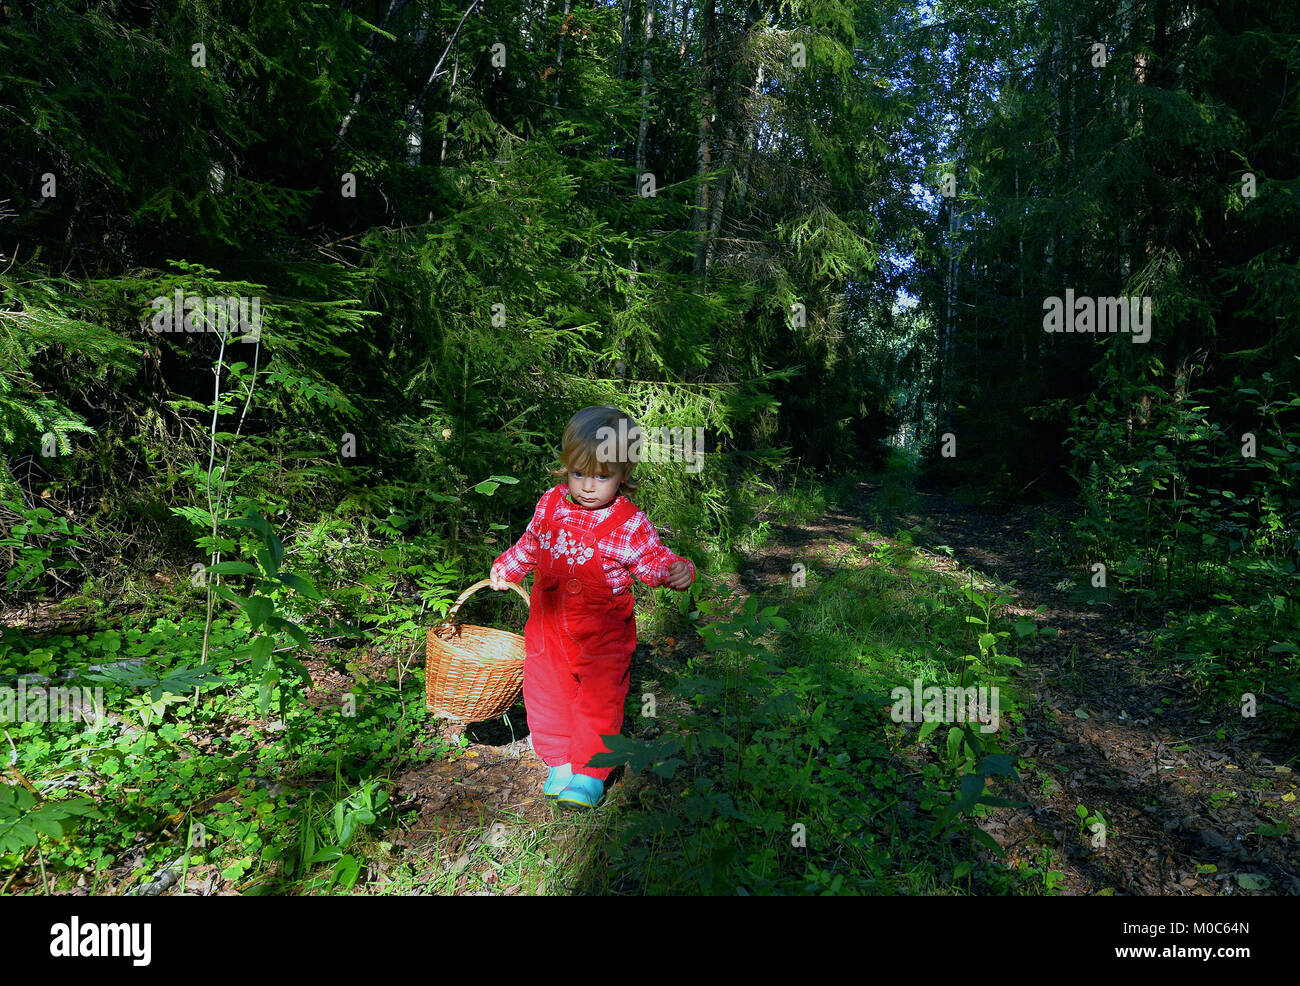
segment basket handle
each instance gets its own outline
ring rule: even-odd
[[[464,601],[478,590],[491,585],[491,578],[476,582],[470,586],[457,598],[439,626],[446,626],[451,624],[456,613]],[[528,594],[516,583],[508,583],[509,587],[519,594],[526,604],[531,603]]]

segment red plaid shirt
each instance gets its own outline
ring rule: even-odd
[[[684,560],[695,578],[695,568],[691,562],[673,553],[661,543],[656,530],[643,511],[638,510],[624,524],[603,534],[598,545],[604,561],[604,574],[615,595],[632,586],[632,575],[651,587],[662,586],[668,576],[669,565]],[[557,523],[563,523],[581,536],[587,534],[606,518],[623,497],[618,495],[607,507],[591,510],[570,504],[566,499],[567,484],[558,484],[541,497],[526,531],[516,543],[493,562],[502,566],[507,581],[520,582],[536,566],[539,547],[538,531],[545,518],[548,498],[555,500],[553,520]]]

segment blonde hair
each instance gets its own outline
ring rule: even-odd
[[[641,428],[636,421],[624,413],[608,406],[589,406],[573,414],[564,431],[559,469],[547,470],[553,475],[567,479],[570,472],[593,474],[601,471],[620,477],[619,494],[630,497],[639,485],[631,479],[637,462],[628,456],[628,447]],[[598,455],[603,445],[604,451],[613,451],[613,458],[605,459]]]

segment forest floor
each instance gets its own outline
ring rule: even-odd
[[[1030,807],[991,809],[978,823],[1005,850],[1007,864],[1051,874],[1051,892],[1069,895],[1165,895],[1300,894],[1300,812],[1296,800],[1295,751],[1283,747],[1284,733],[1271,730],[1267,715],[1243,719],[1237,706],[1198,700],[1176,670],[1146,656],[1155,626],[1126,616],[1113,604],[1082,601],[1071,591],[1080,574],[1063,567],[1029,536],[1042,512],[1034,509],[982,510],[940,494],[915,491],[906,509],[876,527],[906,527],[921,534],[912,545],[920,564],[949,574],[975,572],[1012,597],[1010,616],[1034,616],[1059,634],[1037,638],[1019,652],[1024,662],[1018,681],[1025,695],[1007,747],[1019,758],[1021,782],[1015,795]],[[518,884],[502,884],[490,865],[473,866],[473,849],[491,842],[489,818],[543,830],[557,817],[540,792],[546,768],[517,736],[512,741],[499,722],[469,727],[465,752],[455,760],[417,768],[396,779],[400,798],[419,806],[421,820],[404,835],[410,849],[428,849],[433,836],[439,858],[456,857],[450,893],[518,893]],[[843,559],[862,544],[871,484],[863,483],[860,503],[830,509],[814,523],[772,524],[759,560],[729,578],[732,589],[778,596],[794,561]],[[652,645],[642,640],[634,667],[633,692],[658,660],[673,660],[676,640]],[[1083,827],[1100,810],[1105,830],[1093,824]],[[879,546],[890,539],[871,534],[866,543]],[[462,728],[444,727],[444,738],[459,736]]]
[[[1028,807],[988,809],[976,822],[1006,853],[1000,867],[1035,876],[1025,892],[1077,895],[1300,895],[1300,805],[1297,801],[1296,752],[1265,702],[1255,718],[1244,718],[1235,702],[1198,695],[1177,667],[1151,653],[1155,624],[1075,591],[1083,573],[1066,568],[1041,535],[1054,522],[1040,508],[986,509],[908,487],[905,495],[883,495],[875,481],[847,485],[827,508],[797,519],[777,511],[755,518],[763,533],[733,555],[715,589],[780,605],[782,613],[848,643],[848,652],[876,643],[885,677],[902,680],[898,639],[923,648],[927,617],[894,625],[892,641],[849,617],[853,608],[892,606],[881,589],[923,569],[958,586],[973,578],[1011,599],[998,616],[1031,619],[1058,632],[1017,642],[1017,710],[1003,718],[999,741],[1018,760],[1019,782],[1000,791]],[[576,815],[558,809],[542,796],[545,767],[528,746],[521,703],[504,719],[467,726],[412,722],[414,741],[389,779],[391,813],[403,820],[364,839],[365,878],[353,893],[498,895],[607,892],[588,846],[618,838],[620,813],[655,800],[640,778],[619,768],[600,811]],[[339,654],[323,648],[305,661],[313,682],[305,699],[324,713],[355,688],[357,676],[411,683],[421,654],[414,642],[408,654],[359,651],[346,666]],[[233,787],[153,826],[107,868],[58,893],[124,893],[146,873],[146,843],[183,840],[182,820],[242,794]],[[696,634],[642,633],[633,667],[632,695],[654,692],[704,646]],[[942,849],[918,826],[899,836],[897,847],[932,859],[923,879],[884,884],[888,893],[954,892]],[[180,892],[224,895],[253,892],[250,881],[212,861],[190,868]],[[253,777],[256,786],[283,789],[291,800],[329,777]],[[266,723],[226,716],[217,732],[246,734],[260,745],[274,744]],[[3,616],[34,631],[59,621],[31,609]],[[886,566],[873,581],[836,580],[837,571]],[[7,889],[34,893],[39,871],[29,865]],[[810,589],[791,592],[789,573],[798,561],[807,565]],[[914,767],[931,755],[922,744],[893,748]],[[630,717],[624,733],[652,736],[656,726]],[[269,892],[297,892],[271,875]],[[406,715],[420,698],[403,691]],[[904,825],[920,817],[906,804]]]

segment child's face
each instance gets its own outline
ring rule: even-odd
[[[617,496],[621,480],[620,475],[602,471],[598,466],[596,475],[588,475],[574,471],[568,472],[568,485],[570,494],[579,505],[587,509],[598,509],[607,505]]]

